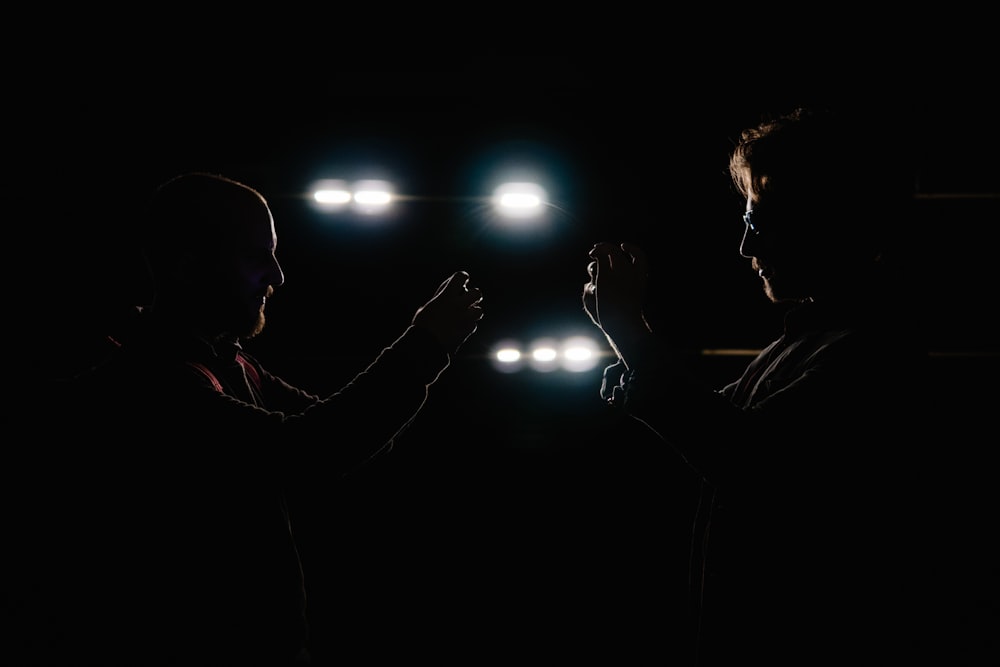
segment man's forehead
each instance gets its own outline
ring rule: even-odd
[[[226,220],[221,221],[221,227],[224,231],[220,240],[224,245],[228,244],[242,249],[273,249],[276,244],[276,235],[273,217],[268,207],[258,200],[256,203],[244,201],[227,207],[225,213]]]
[[[230,199],[225,206],[225,215],[230,218],[230,222],[236,225],[257,227],[264,226],[270,228],[273,223],[272,214],[267,204],[257,196],[241,196]]]

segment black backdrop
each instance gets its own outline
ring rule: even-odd
[[[870,105],[911,125],[919,159],[920,218],[913,222],[926,269],[921,276],[935,380],[946,384],[940,409],[956,422],[942,446],[942,456],[967,460],[973,486],[991,480],[988,451],[995,394],[989,381],[996,366],[995,277],[990,249],[998,212],[997,104],[984,77],[990,61],[961,51],[946,61],[925,50],[888,50],[885,59],[853,61],[835,57],[779,65],[744,46],[733,61],[720,36],[718,49],[617,51],[607,58],[595,44],[559,56],[416,59],[375,65],[303,53],[230,51],[214,40],[212,49],[83,49],[48,69],[21,74],[10,92],[15,120],[8,125],[9,163],[15,173],[7,283],[18,299],[6,315],[12,353],[34,377],[64,374],[86,364],[116,315],[142,292],[142,275],[125,241],[135,210],[156,184],[182,170],[203,169],[225,173],[259,188],[273,205],[287,283],[269,305],[270,327],[250,348],[287,379],[322,390],[344,382],[405,326],[414,310],[452,270],[466,268],[487,294],[487,317],[418,420],[388,459],[343,485],[339,507],[317,507],[298,497],[303,559],[309,572],[319,655],[361,651],[384,658],[399,651],[458,660],[467,650],[515,657],[529,649],[577,655],[659,652],[664,637],[644,605],[656,603],[660,552],[657,536],[674,514],[662,511],[689,481],[658,478],[646,439],[600,410],[599,371],[581,376],[499,375],[483,360],[492,340],[544,330],[548,320],[586,327],[577,299],[593,241],[630,238],[650,249],[663,299],[653,316],[692,348],[758,348],[772,337],[778,321],[737,252],[742,204],[728,186],[724,158],[737,131],[766,113],[801,103]],[[476,177],[486,158],[508,150],[554,165],[560,205],[553,234],[533,245],[499,242],[474,208],[457,200],[410,202],[386,235],[337,231],[302,202],[305,185],[339,155],[363,155],[389,163],[416,195],[478,196]],[[704,359],[705,380],[719,382],[738,370],[740,358]],[[514,80],[524,87],[518,96],[503,88]],[[625,429],[625,438],[604,439],[614,429]]]

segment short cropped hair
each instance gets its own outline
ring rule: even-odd
[[[222,175],[205,172],[188,172],[174,177],[159,186],[150,199],[139,242],[155,283],[160,281],[183,258],[193,256],[208,258],[216,256],[229,241],[231,232],[246,219],[246,212],[255,208],[267,209],[266,199],[254,188]]]
[[[857,113],[853,110],[798,107],[786,113],[763,118],[760,123],[742,131],[730,155],[729,169],[733,184],[742,196],[768,194],[809,204],[819,215],[824,212],[857,222],[854,233],[859,242],[864,239],[884,249],[901,232],[911,213],[916,181],[908,147],[905,143],[906,119],[872,113]]]

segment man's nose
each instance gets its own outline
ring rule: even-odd
[[[284,284],[284,275],[280,265],[276,258],[273,259],[269,268],[268,277],[268,284],[276,288]]]

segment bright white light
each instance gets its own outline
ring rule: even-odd
[[[594,339],[584,336],[574,336],[564,340],[561,355],[563,368],[568,371],[575,372],[585,372],[594,368],[600,360],[600,351],[597,343]]]
[[[314,198],[318,203],[325,204],[345,204],[351,200],[351,193],[346,190],[319,190],[314,193]]]
[[[513,338],[502,340],[493,345],[490,360],[497,371],[511,373],[521,370],[526,362],[534,371],[549,372],[560,369],[573,373],[586,372],[596,367],[607,354],[602,348],[597,339],[586,335],[577,335],[559,339],[552,337],[538,338],[529,345],[526,352],[521,342]]]
[[[534,370],[541,372],[549,372],[558,369],[558,352],[559,348],[558,344],[554,339],[546,338],[542,338],[531,343],[530,350],[530,356],[529,363]]]
[[[381,213],[387,209],[392,200],[392,191],[389,182],[378,180],[363,180],[354,184],[354,192],[353,197],[355,209],[362,213],[369,214]]]
[[[527,182],[509,182],[500,185],[494,191],[492,201],[497,212],[501,215],[507,217],[527,218],[539,216],[543,212],[547,199],[544,189],[535,183]]]
[[[508,193],[501,196],[499,200],[499,204],[503,209],[535,208],[541,205],[541,200],[537,195],[524,193]]]
[[[505,348],[497,351],[496,354],[496,359],[502,363],[511,363],[520,360],[521,354],[519,350],[511,348]]]
[[[314,187],[313,196],[314,201],[322,208],[328,210],[341,208],[351,201],[352,196],[346,181],[338,179],[326,179],[317,182]]]
[[[356,203],[367,205],[373,205],[375,206],[388,204],[391,200],[391,195],[387,192],[383,191],[363,190],[355,193],[353,198]]]
[[[504,373],[512,373],[520,370],[523,366],[523,357],[521,351],[521,346],[518,341],[511,339],[506,339],[498,342],[493,348],[493,352],[491,356],[491,361],[495,369]]]
[[[532,358],[537,361],[544,362],[549,362],[555,360],[558,355],[557,351],[551,347],[543,347],[532,350]]]

